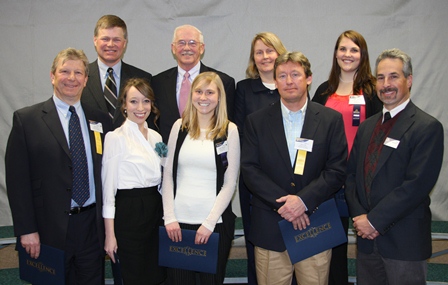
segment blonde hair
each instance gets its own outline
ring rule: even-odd
[[[248,66],[246,70],[246,78],[250,78],[255,79],[259,78],[259,72],[254,59],[255,52],[254,50],[256,41],[260,40],[267,46],[272,48],[276,51],[279,56],[287,51],[285,47],[281,41],[278,36],[273,33],[269,32],[264,32],[262,33],[258,33],[253,39],[251,43],[251,48],[249,61]]]
[[[216,84],[218,91],[218,103],[206,134],[207,139],[214,140],[225,136],[227,131],[227,126],[229,122],[227,115],[226,93],[221,78],[214,72],[202,72],[194,80],[192,84],[188,100],[186,104],[185,110],[182,116],[182,130],[187,130],[193,139],[198,139],[200,136],[200,130],[198,118],[198,110],[193,106],[192,97],[193,93],[196,88],[207,86],[213,82]]]

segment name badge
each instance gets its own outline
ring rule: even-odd
[[[308,152],[312,152],[313,144],[313,140],[309,139],[301,138],[296,138],[295,145],[295,149],[299,150],[303,150]]]
[[[400,142],[401,141],[397,140],[387,137],[384,142],[384,145],[392,148],[397,149],[398,145],[399,147]]]
[[[300,150],[297,151],[297,155],[294,170],[294,174],[299,175],[303,175],[306,159],[307,151],[298,149]]]
[[[95,131],[101,133],[103,133],[102,123],[101,122],[89,121],[90,123],[90,129],[91,131]]]
[[[94,133],[96,149],[97,154],[103,155],[102,154],[102,144],[100,132],[96,131],[94,131]]]
[[[220,154],[224,153],[228,152],[228,148],[229,149],[227,140],[219,143],[218,143],[215,145],[216,149],[218,155],[222,155]]]
[[[365,105],[365,100],[363,95],[350,95],[349,98],[349,105]]]
[[[360,122],[361,114],[361,105],[359,104],[355,104],[354,106],[353,104],[352,121],[352,126],[359,126]]]

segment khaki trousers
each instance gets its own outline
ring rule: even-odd
[[[331,257],[331,249],[320,253],[302,261],[292,264],[287,251],[281,252],[277,252],[268,250],[255,246],[255,259],[257,279],[259,285],[290,285],[294,272],[295,274],[298,285],[327,285],[328,283],[329,269]]]

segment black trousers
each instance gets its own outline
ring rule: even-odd
[[[329,285],[348,285],[348,259],[347,257],[348,243],[344,243],[338,246],[337,246],[332,249],[332,255],[330,263],[329,281]],[[346,236],[348,232],[349,217],[341,217],[341,220]]]
[[[105,256],[104,249],[100,247],[99,239],[97,231],[96,216],[96,212],[95,207],[84,212],[70,216],[66,239],[65,252],[65,262],[66,284],[75,285],[97,285],[104,284],[104,268]]]
[[[159,242],[158,229],[163,223],[162,217],[163,213],[161,196],[155,187],[129,190],[118,190],[116,196],[116,208],[114,224],[118,248],[117,253],[120,259],[121,269],[124,285],[143,284],[159,284],[164,281],[166,274],[165,269],[158,266],[158,246]]]
[[[167,268],[167,277],[165,285],[197,285],[196,280],[198,279],[201,285],[219,285],[224,283],[227,260],[229,255],[234,233],[234,226],[231,234],[226,232],[222,223],[220,223],[215,226],[214,232],[219,233],[218,256],[218,265],[216,274],[205,273],[186,270],[181,269]],[[179,224],[182,229],[196,230],[201,226],[199,225]]]

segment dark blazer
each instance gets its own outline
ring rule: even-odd
[[[277,89],[271,90],[265,87],[262,82],[260,78],[254,79],[249,78],[238,82],[237,85],[235,94],[234,117],[235,123],[238,127],[241,143],[243,140],[244,136],[243,132],[244,128],[244,123],[247,116],[248,115],[265,107],[279,100],[280,97]]]
[[[156,98],[156,105],[160,111],[160,116],[158,120],[158,126],[160,129],[160,133],[165,143],[167,143],[172,126],[176,120],[180,118],[176,96],[176,88],[178,72],[178,68],[177,66],[160,73],[153,78],[152,85]],[[200,73],[209,71],[216,72],[220,77],[223,82],[226,94],[227,108],[229,120],[233,119],[234,94],[235,92],[235,80],[226,74],[206,66],[201,61],[200,68]]]
[[[72,164],[68,144],[53,99],[51,98],[44,102],[16,111],[13,116],[13,125],[8,141],[5,155],[7,192],[12,213],[15,237],[35,232],[39,233],[41,243],[61,249],[64,249],[69,218],[68,212],[71,208],[72,170]],[[96,152],[96,145],[93,131],[89,131],[93,162],[96,193],[96,208],[98,237],[102,248],[104,244],[104,225],[102,215],[101,155]],[[101,140],[103,145],[105,135],[111,128],[111,121],[109,115],[82,104],[88,126],[90,121],[101,122],[103,129]]]
[[[83,91],[81,101],[84,105],[88,105],[92,108],[101,110],[104,112],[108,113],[108,111],[102,87],[98,64],[97,60],[89,64],[89,77],[86,86]],[[122,62],[120,81],[120,87],[119,92],[122,91],[127,80],[131,78],[146,78],[150,84],[151,82],[152,75],[149,73],[126,63]],[[113,129],[115,129],[122,125],[125,119],[120,110],[121,106],[117,106],[113,121]],[[154,122],[153,124],[154,117],[150,116],[147,120],[149,126],[154,128]]]
[[[443,128],[441,123],[415,106],[410,101],[395,123],[388,137],[400,141],[397,149],[383,145],[371,186],[370,203],[368,203],[364,186],[364,161],[371,136],[377,122],[381,119],[382,113],[377,114],[366,120],[360,125],[348,163],[346,187],[346,197],[352,217],[366,214],[370,222],[380,234],[375,240],[380,254],[386,258],[414,261],[428,259],[431,255],[431,223],[430,200],[429,195],[438,178],[443,158],[444,139]],[[373,253],[374,241],[357,237],[357,247],[359,251],[366,253]]]
[[[243,145],[241,167],[246,184],[253,195],[252,202],[252,221],[248,239],[255,245],[266,249],[280,252],[286,250],[277,222],[283,219],[276,211],[283,205],[276,202],[275,200],[288,194],[300,196],[310,212],[314,211],[320,204],[331,197],[344,184],[347,155],[347,146],[342,115],[334,110],[309,101],[305,116],[301,137],[314,140],[312,152],[307,152],[304,175],[295,175],[290,160],[283,124],[280,101],[268,107],[249,115],[246,121],[244,131],[245,137]]]
[[[363,95],[365,100],[366,114],[366,118],[367,118],[373,115],[382,110],[382,103],[377,96],[376,92],[374,91],[373,90],[372,94],[368,94],[364,93]],[[312,101],[325,105],[326,102],[328,98],[331,94],[329,94],[321,95],[328,89],[329,83],[328,85],[328,81],[326,81],[321,84],[316,91],[313,98],[312,97]]]

